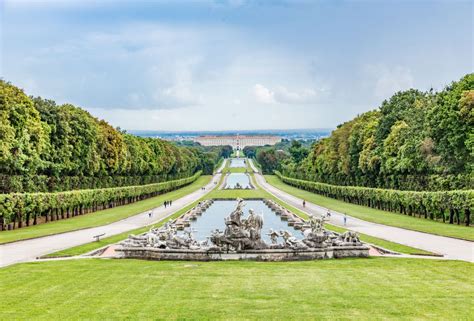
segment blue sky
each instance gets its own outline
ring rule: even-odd
[[[182,130],[330,128],[350,119],[359,113],[376,108],[396,91],[413,87],[425,90],[431,88],[440,89],[473,70],[473,1],[142,1],[90,1],[86,0],[52,1],[2,0],[1,5],[1,53],[0,76],[23,88],[28,93],[83,107],[96,116],[124,129]]]

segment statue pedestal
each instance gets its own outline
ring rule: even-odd
[[[369,248],[364,245],[351,245],[349,246],[339,246],[335,247],[331,246],[307,250],[272,249],[260,250],[249,250],[234,252],[229,252],[209,250],[161,249],[148,247],[132,248],[120,248],[116,249],[120,258],[126,258],[152,260],[177,260],[200,261],[215,261],[238,260],[273,261],[291,261],[310,260],[353,257],[369,257]]]

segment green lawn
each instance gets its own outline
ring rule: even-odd
[[[260,189],[251,189],[245,190],[247,189],[238,190],[226,189],[228,190],[222,189],[216,189],[212,191],[205,197],[208,198],[232,198],[234,199],[239,197],[242,198],[264,198],[267,196],[266,192]]]
[[[249,173],[253,172],[246,167],[227,167],[224,171],[223,169],[223,173],[229,172],[230,173],[242,173],[249,172]]]
[[[237,262],[166,262],[131,260],[106,260],[96,259],[42,262],[18,264],[0,270],[2,301],[0,319],[45,320],[86,319],[100,320],[121,319],[133,320],[142,319],[207,319],[326,320],[342,319],[347,320],[470,320],[474,314],[474,286],[472,279],[474,265],[467,262],[407,259],[373,258],[276,263],[243,261]]]
[[[353,204],[326,197],[290,186],[280,181],[277,176],[271,175],[265,175],[267,182],[281,190],[300,198],[330,209],[364,220],[381,224],[404,228],[444,236],[460,238],[474,241],[474,228],[460,225],[453,225],[405,215],[393,213]]]
[[[117,207],[67,219],[37,225],[9,231],[4,231],[0,232],[0,244],[2,243],[15,241],[54,234],[86,228],[104,225],[132,216],[151,209],[160,205],[166,200],[170,199],[175,200],[192,192],[207,184],[211,180],[211,176],[201,176],[193,183],[180,189],[138,202],[131,204]]]

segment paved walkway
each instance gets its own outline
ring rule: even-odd
[[[370,222],[347,216],[347,222],[345,227],[344,225],[343,214],[331,210],[331,215],[330,222],[331,224],[343,227],[368,235],[405,245],[444,255],[447,259],[455,259],[474,262],[474,242],[465,241],[452,238],[423,233],[385,225]],[[259,172],[251,160],[250,161],[251,168],[256,172],[255,177],[258,184],[267,191],[283,201],[309,214],[315,214],[326,215],[326,208],[317,205],[306,201],[306,207],[302,207],[302,200],[292,195],[278,189],[267,183],[264,177]]]
[[[0,245],[0,267],[22,262],[34,260],[38,257],[61,250],[88,243],[94,240],[93,236],[105,233],[104,237],[108,237],[145,226],[158,222],[171,215],[182,208],[187,206],[204,196],[217,186],[221,176],[220,172],[225,165],[224,161],[221,167],[213,177],[210,183],[205,186],[205,190],[200,189],[179,199],[173,201],[172,206],[165,208],[161,206],[154,208],[152,217],[148,216],[149,211],[144,212],[110,224],[102,226],[59,234],[28,240],[20,241],[12,243]]]

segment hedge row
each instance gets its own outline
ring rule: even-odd
[[[401,213],[406,215],[422,217],[433,220],[439,220],[445,222],[461,224],[462,221],[466,226],[470,226],[471,222],[470,215],[474,208],[474,190],[437,191],[433,192],[404,191],[398,190],[349,186],[342,186],[297,179],[291,178],[284,176],[279,172],[275,170],[275,174],[284,182],[295,187],[347,202],[393,212]]]
[[[128,204],[161,194],[189,184],[193,182],[201,175],[201,170],[192,176],[186,178],[159,183],[137,186],[117,187],[111,188],[79,190],[51,193],[22,193],[0,194],[0,230],[19,228],[30,225],[32,219],[34,225],[45,222],[68,218],[122,205]]]

